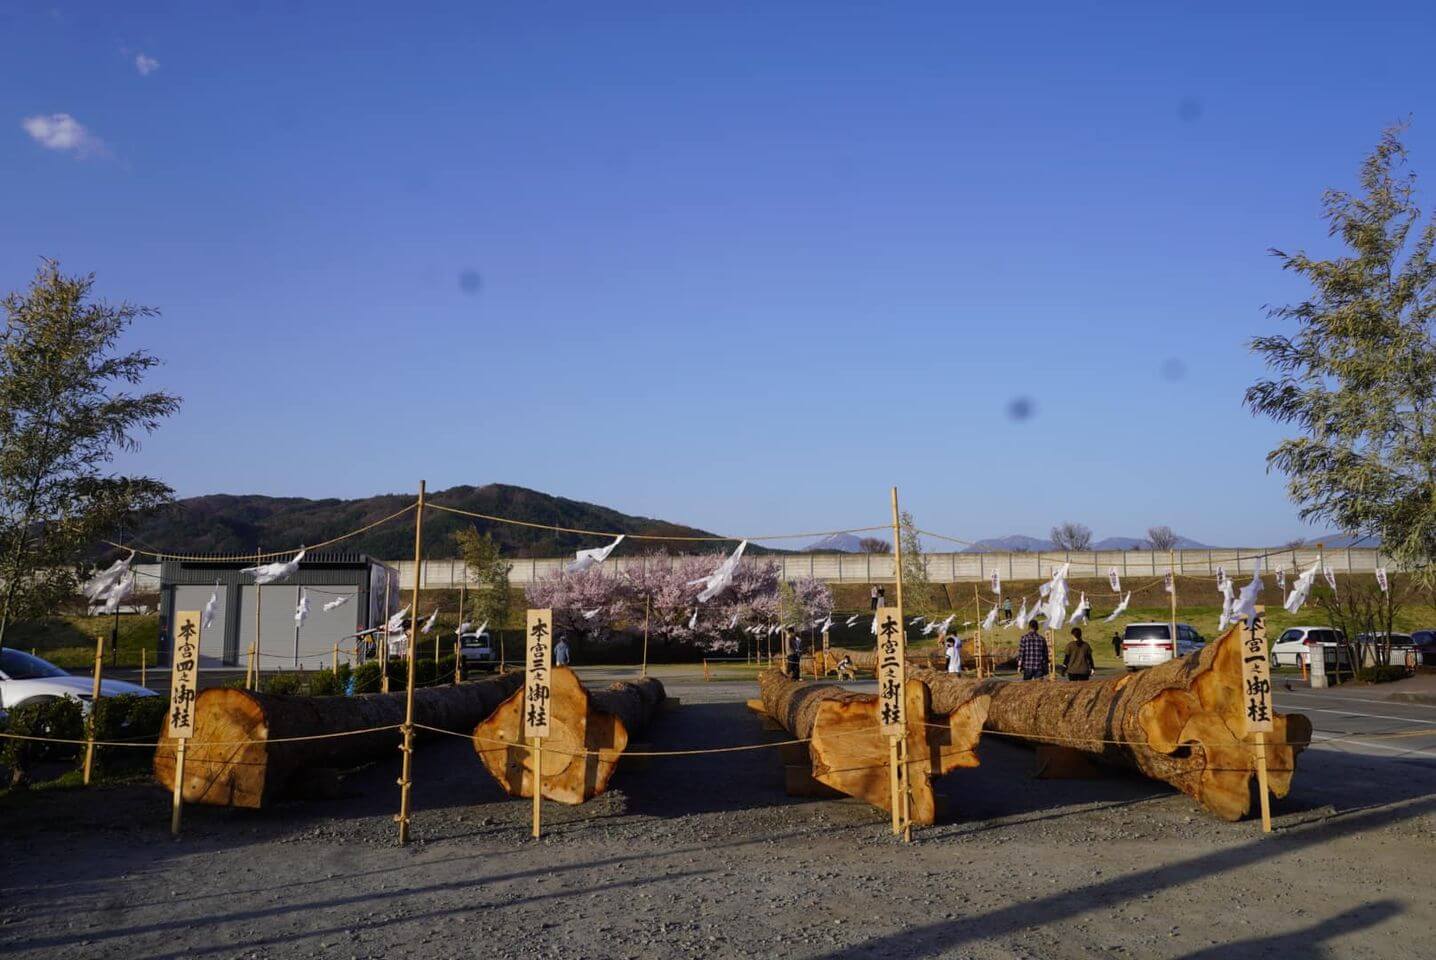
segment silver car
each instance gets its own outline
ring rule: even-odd
[[[1171,638],[1171,624],[1166,622],[1130,623],[1125,629],[1122,643],[1124,664],[1131,670],[1159,665],[1177,657],[1184,657],[1205,647],[1205,641],[1197,631],[1188,624],[1178,623],[1176,644]]]
[[[73,675],[40,658],[13,648],[0,649],[0,711],[6,711],[22,705],[71,696],[81,702],[83,711],[88,714],[93,692],[93,678]],[[155,692],[138,685],[122,681],[102,679],[100,691],[102,697],[123,695],[156,696]]]

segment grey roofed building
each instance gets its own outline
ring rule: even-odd
[[[202,611],[214,592],[219,596],[212,628],[201,632],[201,669],[246,669],[249,646],[256,641],[256,626],[262,627],[258,635],[261,670],[330,667],[335,643],[340,644],[341,662],[353,662],[354,634],[380,624],[401,605],[397,570],[364,554],[321,552],[306,554],[294,575],[257,587],[244,568],[256,565],[253,557],[219,555],[163,560],[160,575],[160,632],[159,655],[162,664],[170,663],[172,630],[176,612]],[[301,586],[308,596],[310,608],[304,623],[296,631],[295,614]],[[348,601],[326,613],[323,605],[342,597]],[[388,609],[386,613],[386,580],[388,587]]]

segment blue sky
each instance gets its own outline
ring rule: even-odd
[[[1407,142],[1429,206],[1436,179],[1436,74],[1429,68],[1436,16],[1430,3],[1350,4],[839,4],[333,4],[329,3],[0,5],[0,288],[26,285],[41,255],[98,275],[100,292],[162,309],[131,338],[166,360],[152,381],[185,397],[183,412],[120,464],[165,478],[182,495],[224,491],[331,497],[499,480],[738,534],[883,523],[893,482],[925,527],[976,538],[1082,521],[1102,535],[1136,535],[1157,522],[1209,543],[1259,543],[1302,532],[1278,478],[1263,463],[1282,430],[1249,417],[1240,396],[1261,369],[1244,342],[1275,327],[1262,308],[1302,294],[1266,252],[1271,245],[1330,252],[1318,208],[1323,188],[1348,185],[1385,124],[1412,116]],[[1030,418],[1008,415],[1017,397],[1031,398]]]

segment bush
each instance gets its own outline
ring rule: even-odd
[[[77,740],[83,739],[85,733],[80,701],[65,697],[18,706],[10,711],[4,727],[4,732],[25,736]],[[71,756],[83,751],[79,744],[55,744],[7,738],[0,742],[0,764],[9,769],[11,786],[28,783],[34,764],[42,760]]]
[[[351,671],[349,665],[343,664],[338,675],[329,670],[320,670],[272,674],[262,677],[260,688],[263,693],[297,696],[338,696],[344,694]]]
[[[371,660],[363,663],[353,671],[354,687],[354,693],[361,693],[378,692],[380,688],[380,676],[381,670],[379,662]]]
[[[1406,667],[1398,665],[1376,665],[1362,668],[1356,672],[1355,679],[1362,682],[1377,683],[1391,682],[1403,679],[1408,675]]]
[[[103,697],[94,704],[89,718],[97,741],[157,742],[163,733],[169,705],[168,698],[163,696],[148,696],[121,695],[113,697]],[[107,773],[148,768],[153,757],[150,751],[129,747],[95,748],[95,769]]]

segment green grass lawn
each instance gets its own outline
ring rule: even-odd
[[[71,670],[89,670],[93,665],[96,636],[105,637],[105,664],[138,668],[144,649],[147,663],[154,664],[158,645],[159,619],[157,614],[123,615],[119,617],[118,652],[110,650],[110,633],[114,623],[114,617],[62,616],[14,623],[7,628],[5,645],[34,653],[60,667]]]

